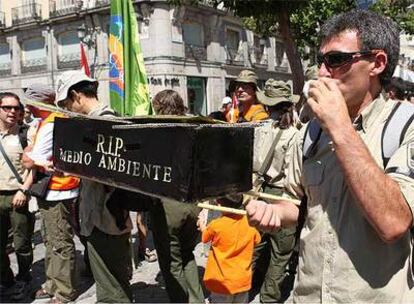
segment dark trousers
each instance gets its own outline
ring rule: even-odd
[[[95,227],[91,235],[86,237],[88,248],[88,252],[90,264],[94,279],[96,283],[96,288],[97,302],[112,303],[128,303],[132,301],[132,294],[129,281],[132,267],[131,265],[130,244],[129,239],[130,233],[119,235],[110,235],[103,232]]]
[[[21,208],[15,209],[10,206],[15,193],[5,194],[4,193],[0,195],[0,261],[0,274],[1,284],[7,287],[13,285],[14,281],[14,276],[10,266],[10,261],[6,250],[8,238],[8,233],[9,227],[12,227],[14,248],[19,269],[15,279],[21,281],[31,281],[31,276],[30,272],[33,260],[32,239],[34,228],[34,224],[35,220],[34,215],[29,212],[27,204]]]
[[[166,289],[171,302],[176,303],[204,303],[204,296],[199,277],[198,270],[193,251],[199,239],[199,232],[196,224],[198,216],[199,210],[198,206],[173,201],[169,201],[164,203],[159,202],[155,204],[150,210],[154,242],[157,252],[160,268],[166,285]]]
[[[260,285],[260,303],[266,303],[283,302],[288,295],[291,289],[291,279],[287,274],[288,265],[292,255],[296,240],[295,237],[296,227],[281,229],[273,233],[264,233],[260,244],[255,247],[253,258],[253,268],[254,272],[253,283],[256,288]],[[280,189],[267,187],[264,187],[264,192],[277,195],[281,194]]]
[[[60,300],[66,302],[72,301],[77,298],[76,281],[76,251],[73,239],[74,235],[71,222],[73,215],[71,211],[74,199],[62,201],[48,201],[38,200],[40,211],[43,219],[44,231],[44,243],[46,248],[45,257],[45,267],[46,281],[44,287],[48,293],[55,296]]]

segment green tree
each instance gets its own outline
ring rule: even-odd
[[[401,28],[406,33],[412,35],[414,34],[414,4],[413,0],[377,0],[375,4],[370,7],[372,10],[390,17],[398,23]]]
[[[314,54],[319,44],[318,39],[318,32],[322,24],[334,15],[357,7],[356,0],[209,0],[210,3],[215,6],[222,4],[227,8],[233,11],[237,16],[241,17],[245,26],[255,32],[264,36],[274,36],[279,34],[283,40],[288,59],[292,72],[293,88],[295,93],[300,93],[304,83],[303,70],[301,58],[305,56],[305,46],[309,47],[311,51],[311,55]],[[414,34],[414,15],[413,0],[378,0],[370,9],[386,15],[395,20],[406,33]],[[207,0],[169,0],[169,2],[175,5],[194,5],[205,3]],[[313,62],[314,55],[310,58]]]

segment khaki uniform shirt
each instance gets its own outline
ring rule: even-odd
[[[283,179],[285,176],[284,169],[286,165],[285,156],[287,152],[293,143],[293,137],[299,131],[294,127],[292,126],[286,129],[281,129],[274,125],[274,120],[268,120],[255,129],[254,144],[253,173],[256,173],[260,170],[273,144],[276,137],[280,136],[273,150],[273,154],[270,163],[266,165],[268,169],[265,173],[265,179],[268,184],[274,187],[283,188]]]
[[[131,231],[132,227],[131,219],[128,216],[126,224],[127,229],[120,230],[116,224],[114,217],[106,207],[106,203],[113,191],[113,188],[100,183],[85,179],[82,179],[80,197],[81,197],[79,214],[80,220],[81,234],[85,236],[89,236],[95,227],[107,234],[112,235],[120,235]],[[108,108],[104,106],[89,113],[90,116],[101,116],[101,113],[107,112]],[[103,116],[109,116],[108,114]]]
[[[304,127],[293,147],[285,181],[287,190],[299,198],[306,194],[308,198],[307,207],[308,214],[300,237],[300,258],[294,293],[294,302],[345,302],[349,303],[376,302],[387,303],[414,302],[414,294],[411,265],[412,245],[409,231],[400,239],[391,244],[384,243],[362,213],[345,181],[328,137],[323,132],[314,153],[302,165],[302,148],[305,129]],[[379,97],[364,110],[356,121],[355,128],[379,166],[383,168],[381,136],[384,125],[395,103]],[[395,167],[399,173],[387,173],[399,186],[412,212],[414,207],[414,170],[408,167],[410,155],[408,144],[414,141],[414,124],[411,124],[400,147],[390,159],[387,168]]]
[[[27,174],[25,174],[25,170],[22,165],[21,161],[23,153],[23,149],[18,135],[18,127],[17,125],[7,132],[0,132],[0,139],[4,149],[12,163],[23,180],[24,180]],[[4,158],[2,153],[0,153],[0,190],[15,190],[20,189],[21,185],[17,180]],[[31,140],[32,139],[28,138],[28,144],[31,145]]]

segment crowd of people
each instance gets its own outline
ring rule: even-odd
[[[170,301],[180,303],[247,303],[255,291],[259,292],[261,303],[284,302],[293,288],[293,301],[301,302],[414,302],[414,276],[412,235],[414,199],[414,107],[413,84],[392,76],[399,57],[399,28],[389,19],[370,11],[354,10],[333,17],[321,27],[317,65],[306,70],[307,88],[301,96],[293,94],[290,84],[282,80],[268,79],[260,89],[257,76],[253,70],[242,70],[235,80],[234,91],[224,98],[220,111],[212,113],[212,118],[230,123],[250,123],[254,125],[253,190],[267,195],[266,200],[233,192],[210,203],[229,208],[209,223],[199,216],[201,210],[196,205],[139,195],[133,196],[149,215],[159,265]],[[0,247],[1,296],[12,302],[22,301],[34,289],[31,285],[32,243],[34,216],[30,209],[31,196],[36,196],[42,220],[42,235],[45,246],[45,283],[33,292],[34,299],[48,299],[50,303],[72,302],[78,298],[74,236],[78,236],[85,248],[84,261],[96,284],[96,302],[125,303],[133,301],[130,283],[132,272],[130,238],[133,223],[128,209],[119,202],[132,197],[116,188],[55,170],[52,159],[54,119],[65,115],[58,111],[50,112],[33,106],[33,101],[92,117],[116,117],[116,113],[98,100],[98,82],[79,71],[66,71],[59,77],[57,90],[41,85],[31,84],[22,98],[11,92],[0,92]],[[179,93],[165,89],[154,96],[152,103],[156,115],[186,115],[185,104]],[[193,251],[200,238],[202,242],[210,244],[204,278],[200,279]],[[10,229],[18,266],[17,275],[11,270],[7,247]],[[144,215],[139,213],[138,228],[146,236]],[[140,244],[141,251],[146,251],[145,242]]]

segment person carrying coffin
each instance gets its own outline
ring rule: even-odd
[[[90,265],[96,285],[96,292],[97,302],[118,303],[132,302],[132,294],[129,281],[132,271],[129,241],[132,223],[127,209],[116,209],[117,212],[111,212],[111,207],[125,197],[122,193],[109,186],[82,178],[81,187],[79,212],[81,235],[86,236]],[[99,102],[97,95],[98,82],[94,79],[90,78],[80,71],[66,71],[57,80],[56,105],[73,112],[94,116],[100,116],[111,117],[115,116],[115,112]]]

